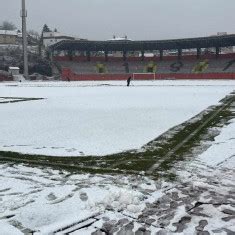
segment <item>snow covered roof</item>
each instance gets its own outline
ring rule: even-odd
[[[17,34],[18,37],[22,38],[22,34],[23,33],[19,32]]]
[[[111,39],[106,40],[109,41],[133,41],[131,40],[126,37],[115,37]]]
[[[57,38],[67,38],[72,39],[76,37],[69,35],[58,32],[43,32],[43,37],[44,39]]]
[[[19,70],[19,67],[9,67],[9,70]]]
[[[17,36],[18,35],[17,31],[11,30],[0,30],[0,35],[8,35]]]
[[[106,41],[132,41],[130,39],[120,38],[117,38],[113,39],[109,39]]]

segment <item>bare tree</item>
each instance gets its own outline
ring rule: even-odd
[[[30,30],[26,33],[35,39],[37,39],[37,41],[40,37],[38,32],[34,30]]]

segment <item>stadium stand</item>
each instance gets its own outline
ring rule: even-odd
[[[69,41],[62,41],[50,47],[51,56],[61,64],[62,75],[62,79],[81,80],[125,79],[132,74],[143,73],[138,75],[139,79],[149,79],[153,77],[147,75],[154,73],[154,78],[159,79],[175,78],[176,79],[235,79],[235,65],[234,67],[235,54],[232,49],[235,47],[235,33],[226,35],[192,38],[161,40],[133,41],[83,41],[79,40]],[[66,66],[62,63],[65,61],[71,61]],[[149,57],[150,53],[156,56]],[[224,54],[225,50],[228,54]]]
[[[121,77],[125,80],[127,75],[135,73],[156,73],[157,77],[155,78],[166,78],[167,74],[171,78],[178,78],[178,75],[182,75],[192,79],[197,77],[201,78],[203,74],[208,76],[209,79],[213,78],[213,74],[215,78],[224,78],[223,74],[228,75],[227,79],[231,79],[235,78],[235,58],[226,58],[226,56],[220,55],[220,58],[206,59],[209,57],[203,57],[199,59],[192,59],[182,57],[180,60],[176,57],[167,58],[162,61],[160,61],[153,57],[146,60],[142,61],[138,58],[127,59],[127,61],[122,61],[122,58],[119,58],[119,61],[106,62],[101,60],[99,63],[96,57],[97,62],[93,61],[87,61],[83,60],[63,61],[60,60],[58,61],[62,68],[62,71],[65,70],[65,77],[62,76],[64,80],[73,73],[73,78],[70,79],[75,80],[79,80],[84,78],[84,76],[79,79],[79,75],[97,75],[95,76],[102,75],[101,78],[97,77],[98,80],[113,75]],[[69,76],[67,71],[71,72]],[[91,77],[94,79],[94,76]],[[77,74],[77,78],[75,78]]]

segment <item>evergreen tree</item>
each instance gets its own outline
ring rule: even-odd
[[[46,25],[48,24],[44,24],[43,28],[42,33],[45,32],[51,32],[50,28]]]
[[[46,25],[48,24],[44,24],[41,34],[41,36],[39,42],[39,48],[38,46],[39,52],[39,56],[43,55],[42,54],[43,42],[43,33],[46,32],[51,32],[50,28]]]

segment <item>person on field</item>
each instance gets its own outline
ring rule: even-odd
[[[132,76],[128,77],[127,82],[127,86],[130,86],[130,84],[132,77],[130,77]]]

